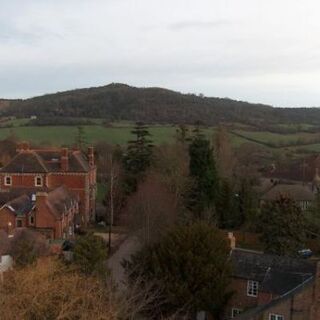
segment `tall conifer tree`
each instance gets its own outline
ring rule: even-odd
[[[204,213],[209,210],[213,209],[216,203],[219,187],[219,182],[212,148],[207,138],[203,135],[198,126],[194,131],[195,135],[189,147],[190,164],[189,165],[190,176],[195,181],[188,196],[188,206],[195,215],[199,218],[204,218]]]
[[[135,137],[135,139],[128,142],[127,152],[124,158],[124,166],[126,177],[125,182],[126,192],[130,194],[131,193],[136,191],[138,182],[143,179],[144,173],[149,167],[151,163],[152,155],[152,150],[153,146],[148,129],[143,123],[138,122],[134,128],[131,132]]]

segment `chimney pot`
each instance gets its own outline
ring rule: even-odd
[[[17,148],[17,152],[19,152],[28,151],[30,148],[29,142],[25,141],[20,143],[19,143]]]
[[[63,148],[61,152],[61,169],[64,171],[68,171],[69,169],[69,163],[68,152],[68,148]]]

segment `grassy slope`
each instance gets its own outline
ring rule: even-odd
[[[24,119],[20,119],[9,122],[15,127],[11,128],[0,128],[0,139],[3,139],[13,133],[16,135],[19,140],[26,140],[38,144],[54,145],[58,146],[63,145],[72,145],[76,139],[77,133],[77,126],[22,126],[28,121]],[[132,123],[126,122],[121,122],[117,123],[113,123],[111,127],[106,127],[99,125],[95,125],[83,126],[86,137],[86,141],[89,143],[94,143],[102,141],[112,144],[118,144],[122,145],[132,138],[131,132],[132,128]],[[167,126],[155,125],[150,127],[150,133],[155,144],[168,143],[172,142],[174,139],[176,131],[176,127],[172,126]],[[232,136],[232,144],[236,146],[249,141],[240,137]],[[214,136],[214,128],[209,128],[204,130],[204,133],[210,138]]]
[[[27,140],[37,144],[56,145],[72,145],[76,139],[77,131],[77,126],[41,126],[37,127],[29,126],[22,126],[30,120],[26,119],[16,119],[6,123],[13,125],[13,128],[0,128],[0,140],[13,133],[21,140]],[[86,136],[87,143],[94,143],[102,141],[112,144],[118,144],[122,145],[127,143],[132,137],[130,132],[132,128],[133,124],[129,122],[122,122],[112,123],[110,127],[105,127],[101,125],[101,119],[92,119],[97,125],[83,126]],[[320,134],[304,133],[304,132],[292,134],[279,134],[268,132],[256,132],[252,131],[248,128],[237,126],[239,130],[233,130],[244,137],[231,134],[231,141],[234,146],[238,146],[244,143],[255,143],[245,138],[257,140],[257,143],[278,143],[276,142],[287,143],[296,142],[299,138],[308,139],[315,137]],[[149,128],[153,138],[154,144],[169,143],[174,140],[176,129],[174,126],[154,125]],[[309,145],[293,146],[289,148],[302,149],[311,152],[320,152],[320,143],[310,143]],[[205,134],[212,139],[215,130],[213,127],[204,130]]]

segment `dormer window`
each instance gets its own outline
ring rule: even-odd
[[[11,186],[12,184],[12,177],[10,176],[5,176],[4,181],[5,186]]]
[[[35,179],[35,186],[39,187],[43,186],[43,180],[41,176],[36,176]]]

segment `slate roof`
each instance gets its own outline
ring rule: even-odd
[[[31,197],[25,194],[22,195],[8,202],[5,206],[11,210],[18,216],[22,216],[28,213],[32,210],[34,206],[34,202],[32,201]]]
[[[308,279],[314,276],[316,272],[316,263],[306,260],[266,254],[256,252],[248,250],[238,249],[234,249],[231,254],[231,258],[233,267],[233,277],[249,280],[254,280],[260,282],[259,290],[277,295],[281,295],[287,292],[303,283]]]
[[[46,192],[50,191],[47,187],[37,188],[21,188],[17,187],[19,188],[13,188],[8,191],[1,191],[0,194],[0,206],[2,206],[11,201],[23,195],[27,195],[31,200],[32,194],[37,194],[35,193],[44,191]]]
[[[5,166],[0,170],[0,172],[7,173],[36,173],[57,172],[61,172],[61,150],[55,149],[49,150],[26,150],[19,153]],[[86,155],[78,150],[68,150],[69,166],[69,172],[87,172],[89,168],[88,160]]]
[[[67,189],[65,186],[61,186],[53,190],[49,190],[44,187],[41,191],[38,189],[14,189],[9,192],[0,192],[0,205],[5,206],[19,216],[24,215],[28,213],[32,210],[36,203],[32,199],[32,195],[36,195],[40,191],[49,193],[46,200],[49,210],[53,213],[55,217],[59,219],[65,211],[70,209],[74,205],[77,200],[78,202],[78,197]]]
[[[296,201],[312,201],[316,198],[314,194],[309,187],[304,185],[298,184],[277,184],[272,188],[264,194],[261,196],[261,200],[263,200],[270,201],[279,199],[280,196],[286,196]]]
[[[64,186],[61,186],[48,193],[47,202],[47,204],[53,214],[58,218],[60,218],[63,213],[73,207],[76,201],[78,201],[78,197],[72,193]]]

